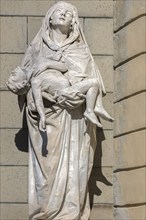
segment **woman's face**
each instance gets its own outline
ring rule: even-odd
[[[54,11],[54,12],[51,17],[51,22],[52,26],[56,27],[57,26],[61,26],[68,27],[68,29],[70,28],[72,21],[73,17],[73,13],[71,8],[69,7],[63,6],[63,5],[59,7]]]

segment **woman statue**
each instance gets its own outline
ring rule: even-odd
[[[60,1],[51,7],[47,13],[40,30],[30,45],[27,50],[21,66],[16,68],[12,73],[7,83],[8,88],[13,92],[21,96],[21,99],[25,95],[27,99],[26,110],[29,133],[29,201],[30,219],[59,220],[88,220],[90,213],[88,186],[88,182],[93,164],[93,160],[96,143],[96,127],[103,127],[97,118],[99,116],[109,121],[115,120],[107,113],[102,104],[102,96],[105,92],[104,86],[98,69],[95,64],[84,37],[79,21],[76,8],[72,5],[68,3]]]

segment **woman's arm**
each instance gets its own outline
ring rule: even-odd
[[[35,64],[33,68],[34,69],[33,72],[33,76],[37,76],[38,75],[42,72],[48,69],[52,69],[57,70],[63,73],[67,71],[68,70],[66,65],[64,65],[66,64],[58,61],[44,59],[42,60],[43,59],[39,60],[39,61],[38,65]]]

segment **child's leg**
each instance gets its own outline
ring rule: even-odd
[[[86,109],[84,115],[88,120],[95,124],[99,127],[103,127],[102,126],[99,122],[98,119],[95,114],[94,111],[95,104],[97,96],[99,89],[99,85],[97,79],[93,78],[89,78],[77,83],[66,89],[66,92],[77,91],[83,94],[86,94]]]
[[[98,94],[97,99],[94,111],[96,114],[97,115],[108,121],[109,121],[113,122],[114,120],[115,119],[111,117],[104,108],[103,106],[102,99],[102,92],[103,91],[99,90],[99,96]]]
[[[76,92],[83,93],[81,94],[86,94],[87,92],[90,88],[95,86],[95,87],[99,88],[97,79],[93,78],[89,78],[87,79],[83,79],[85,80],[76,83],[66,88],[61,90],[59,94],[63,96],[70,94],[75,91]]]
[[[91,87],[88,91],[86,95],[86,109],[84,113],[84,116],[90,121],[95,124],[99,127],[102,127],[101,123],[99,122],[97,117],[96,116],[94,112],[95,102],[97,97],[98,91],[98,87],[93,86],[95,87]]]

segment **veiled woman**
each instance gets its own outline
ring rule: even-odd
[[[33,107],[35,104],[31,87],[27,94],[27,102],[26,109],[29,134],[29,202],[30,219],[59,220],[88,220],[90,213],[88,186],[88,182],[93,163],[94,152],[96,145],[96,125],[85,119],[84,115],[86,103],[85,95],[78,91],[69,92],[66,88],[66,99],[62,102],[51,102],[49,91],[42,90],[45,118],[46,132],[40,132],[38,124],[38,113]],[[95,65],[84,37],[82,30],[80,26],[76,8],[71,4],[63,2],[59,2],[51,7],[47,13],[40,30],[30,45],[26,52],[22,65],[23,70],[25,70],[27,78],[31,85],[32,80],[39,76],[49,68],[47,62],[56,62],[54,69],[58,70],[60,65],[66,65],[67,71],[60,70],[62,76],[67,79],[70,87],[76,83],[88,78],[94,78],[98,81],[99,89],[98,94],[90,94],[96,97],[98,97],[94,107],[102,108],[102,95],[105,91],[99,71]],[[108,120],[113,120],[104,109],[98,115]],[[64,81],[57,78],[62,88],[65,86]],[[51,80],[48,89],[51,85]]]

